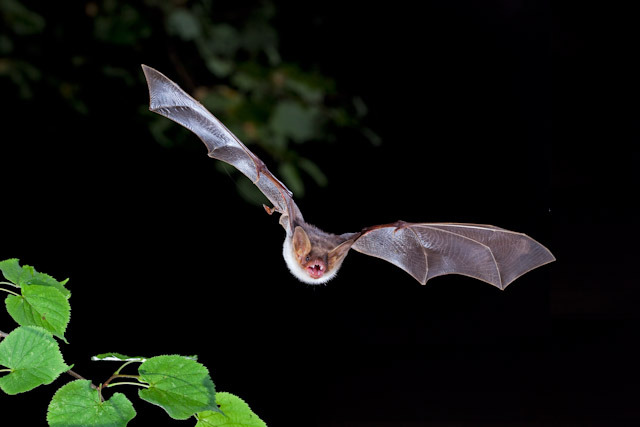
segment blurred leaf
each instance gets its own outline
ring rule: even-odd
[[[201,100],[201,103],[214,114],[219,111],[223,112],[233,110],[231,109],[237,108],[238,103],[241,102],[236,92],[226,87],[216,90],[207,92]]]
[[[189,10],[182,8],[177,8],[169,13],[167,20],[167,29],[170,34],[176,35],[185,40],[193,40],[197,38],[201,35],[201,31],[199,22]]]
[[[273,22],[278,6],[269,0],[245,4],[234,2],[145,0],[141,2],[128,2],[121,0],[88,1],[77,7],[68,2],[54,4],[5,0],[0,2],[0,89],[5,97],[36,103],[52,111],[63,111],[69,122],[79,121],[80,126],[97,126],[90,121],[109,116],[114,111],[104,98],[126,100],[122,118],[131,125],[141,118],[147,121],[149,131],[160,144],[173,147],[198,142],[169,121],[149,113],[142,76],[132,62],[145,60],[179,81],[190,94],[199,99],[230,129],[245,143],[260,147],[260,154],[272,169],[277,169],[277,161],[287,160],[292,166],[285,166],[293,180],[289,185],[300,186],[309,174],[318,184],[327,180],[316,165],[303,165],[290,144],[314,141],[324,143],[339,139],[342,128],[354,130],[374,144],[381,140],[373,131],[363,128],[361,121],[367,111],[365,102],[346,93],[339,93],[334,79],[296,63],[296,58],[282,58],[278,30]],[[54,9],[60,13],[60,19],[43,19]],[[16,111],[28,111],[30,106],[18,103]],[[55,62],[47,59],[52,48],[56,51]],[[243,190],[244,198],[254,198]]]
[[[317,132],[319,118],[318,111],[311,107],[306,107],[295,101],[291,100],[286,100],[278,102],[269,123],[270,127],[277,136],[288,138],[296,142],[301,142],[312,139]]]
[[[234,63],[230,60],[225,59],[217,56],[212,56],[207,59],[206,64],[210,71],[215,75],[219,77],[225,77],[230,74],[234,67]]]
[[[220,24],[211,25],[209,36],[207,40],[209,49],[216,54],[228,57],[235,55],[240,45],[240,40],[238,32],[235,28],[227,24],[222,23]]]
[[[96,16],[93,22],[93,26],[95,37],[101,41],[125,47],[128,46],[134,46],[139,39],[151,36],[151,30],[144,19],[141,19],[141,14],[135,6],[127,3],[115,0],[107,0],[101,3]]]
[[[318,166],[317,164],[310,160],[306,158],[299,158],[298,163],[299,167],[311,176],[316,183],[317,184],[322,187],[326,186],[328,184],[328,180],[326,176]]]
[[[45,28],[45,21],[44,17],[30,10],[20,2],[15,0],[3,0],[0,4],[0,15],[2,15],[3,21],[7,22],[15,33],[20,36],[39,33]]]
[[[13,44],[9,37],[0,34],[0,54],[2,55],[6,55],[10,53],[13,49]],[[0,74],[3,71],[1,65],[0,67]]]
[[[305,101],[314,104],[321,102],[324,96],[324,91],[319,87],[310,85],[306,82],[289,78],[285,79],[285,86],[290,90],[298,95]]]
[[[367,127],[363,127],[361,130],[362,134],[367,138],[372,145],[378,146],[382,144],[382,138],[376,133],[371,129]]]
[[[361,118],[367,115],[368,111],[368,109],[362,98],[358,97],[354,97],[352,100],[353,104],[355,108],[356,116],[360,118]]]
[[[289,162],[285,162],[280,164],[278,171],[284,182],[287,187],[297,196],[304,197],[304,184],[296,167],[291,163]]]
[[[14,86],[18,89],[20,98],[25,99],[33,98],[33,91],[32,86],[42,78],[42,72],[27,62],[0,58],[0,77],[5,76],[9,78]]]
[[[240,89],[244,91],[249,91],[258,89],[261,84],[260,80],[254,76],[244,71],[240,71],[236,73],[231,77],[232,83]]]

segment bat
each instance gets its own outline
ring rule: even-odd
[[[453,223],[412,223],[401,221],[367,227],[358,232],[341,234],[328,233],[306,222],[287,187],[268,170],[266,165],[201,104],[185,92],[175,83],[155,69],[141,65],[148,84],[151,111],[171,119],[196,134],[206,145],[209,156],[234,166],[254,183],[271,203],[273,207],[263,206],[268,214],[280,213],[279,222],[285,230],[283,257],[290,272],[299,280],[308,284],[322,284],[335,277],[350,249],[385,260],[403,269],[423,285],[431,278],[447,274],[460,274],[484,281],[503,290],[517,278],[531,270],[556,260],[548,249],[527,235],[488,225]]]

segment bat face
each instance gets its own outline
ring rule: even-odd
[[[288,267],[292,274],[302,282],[310,284],[324,284],[335,276],[345,257],[350,246],[344,245],[344,241],[338,237],[307,226],[308,234],[302,226],[296,226],[292,236],[287,236],[283,246],[283,256]]]
[[[299,280],[305,283],[315,285],[325,283],[334,277],[338,269],[330,269],[325,257],[317,254],[313,255],[309,254],[302,257],[298,256],[294,247],[292,238],[287,238],[284,243],[283,248],[283,256],[287,266],[292,274]]]

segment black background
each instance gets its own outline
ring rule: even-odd
[[[0,170],[2,182],[0,259],[14,257],[60,279],[70,277],[72,316],[63,353],[76,371],[99,384],[117,367],[88,361],[91,355],[111,350],[129,354],[196,354],[210,370],[217,389],[239,394],[269,426],[635,425],[639,420],[636,336],[639,294],[633,267],[637,255],[634,201],[638,190],[637,70],[633,65],[631,22],[627,11],[605,11],[596,6],[552,8],[541,2],[431,2],[417,9],[411,2],[361,4],[330,1],[279,6],[275,22],[283,54],[335,77],[341,91],[360,95],[370,108],[367,122],[384,140],[379,148],[356,138],[325,145],[303,145],[299,150],[319,163],[330,179],[328,188],[311,188],[298,203],[307,220],[331,232],[346,232],[393,220],[489,223],[529,234],[550,248],[559,261],[527,274],[503,292],[481,282],[458,276],[439,277],[422,287],[395,266],[352,253],[336,280],[314,288],[294,281],[281,258],[282,228],[258,207],[248,205],[237,196],[232,181],[217,172],[204,152],[165,148],[155,143],[135,106],[147,94],[139,64],[154,65],[181,84],[175,74],[150,61],[162,55],[162,41],[148,47],[148,57],[126,58],[139,90],[121,93],[96,81],[94,96],[105,103],[80,123],[66,121],[65,112],[4,98]],[[44,421],[46,405],[61,380],[21,396],[2,396],[3,417]],[[130,425],[191,425],[173,420],[123,387],[139,414]],[[43,74],[61,64],[68,45],[43,62]],[[11,330],[11,319],[3,314],[0,330]]]

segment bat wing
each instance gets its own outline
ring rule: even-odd
[[[282,213],[280,221],[284,228],[291,231],[294,218],[302,220],[302,216],[292,198],[292,194],[283,183],[271,174],[263,162],[256,156],[211,113],[201,104],[185,92],[175,83],[158,71],[145,65],[141,65],[148,84],[150,99],[150,110],[174,121],[195,133],[206,145],[210,157],[218,159],[234,166],[250,179],[257,186],[273,205],[273,210]],[[267,208],[268,213],[273,211]]]
[[[459,274],[469,276],[486,282],[501,289],[506,288],[514,280],[531,270],[555,260],[555,258],[547,248],[526,235],[487,225],[448,223],[407,223],[400,221],[394,223],[366,228],[355,240],[352,248],[362,253],[386,260],[406,271],[422,284],[434,277],[447,274]]]

